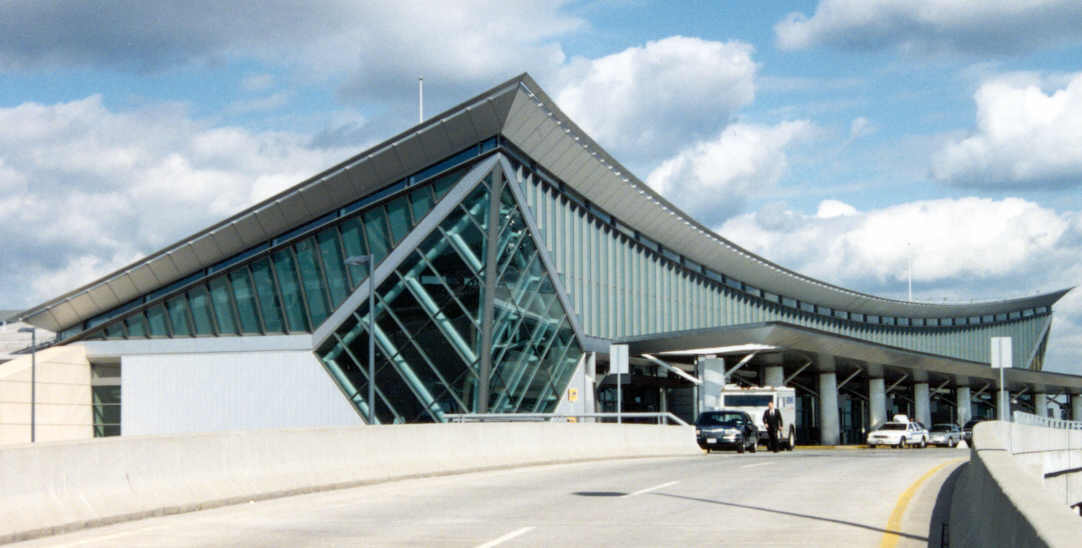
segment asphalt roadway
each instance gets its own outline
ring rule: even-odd
[[[943,510],[949,507],[949,491],[961,463],[969,458],[967,449],[841,449],[749,454],[713,453],[690,457],[615,460],[531,467],[399,481],[257,502],[119,524],[29,541],[18,546],[486,546],[705,546],[709,545],[890,546],[938,546],[943,530]]]

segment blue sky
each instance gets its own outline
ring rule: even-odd
[[[805,2],[429,2],[263,1],[159,3],[130,1],[59,2],[10,0],[0,3],[0,244],[0,308],[24,308],[72,289],[237,211],[414,124],[416,120],[416,77],[424,74],[426,113],[436,113],[521,72],[529,72],[571,117],[638,176],[724,236],[778,263],[833,283],[893,298],[905,298],[907,265],[912,261],[915,300],[951,302],[1017,297],[1078,285],[1082,278],[1082,4],[1071,1],[828,0]],[[1073,291],[1058,306],[1047,368],[1082,373],[1082,296]]]

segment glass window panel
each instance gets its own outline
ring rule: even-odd
[[[224,277],[219,277],[210,281],[211,299],[216,321],[217,321],[219,334],[236,334],[238,331],[234,318],[233,307],[228,284]]]
[[[147,315],[150,334],[153,337],[167,337],[169,334],[166,326],[165,309],[161,304],[152,307],[147,310]]]
[[[255,302],[255,297],[246,267],[242,267],[231,272],[229,276],[232,286],[241,326],[242,334],[260,334],[259,318]]]
[[[361,221],[357,218],[353,218],[342,223],[341,228],[342,240],[346,258],[359,256],[367,254],[367,249],[364,237]],[[350,290],[354,290],[367,275],[367,265],[349,265],[348,270],[351,280]]]
[[[210,297],[205,286],[199,286],[188,292],[188,297],[194,322],[195,332],[198,335],[213,335],[213,325],[211,317]]]
[[[431,190],[428,186],[413,191],[410,195],[414,223],[418,222],[432,209],[432,197]]]
[[[289,331],[308,331],[307,320],[303,305],[296,271],[291,254],[288,249],[275,253],[273,257],[273,266],[281,292]]]
[[[924,318],[915,318],[912,320],[913,326],[917,327],[921,327],[925,326],[926,322]]]
[[[265,333],[280,333],[284,331],[284,326],[281,309],[269,261],[264,259],[251,264],[251,268],[253,281],[263,319]]]
[[[409,212],[408,197],[404,195],[391,201],[387,206],[392,239],[395,244],[401,241],[409,231],[412,225]]]
[[[125,335],[123,322],[118,321],[106,327],[105,331],[105,335],[107,339],[122,339]]]
[[[316,262],[316,252],[314,239],[309,238],[296,244],[295,248],[303,287],[313,326],[318,326],[328,317],[328,305],[322,275]]]
[[[368,245],[369,246],[377,264],[386,256],[389,250],[390,246],[385,216],[382,207],[378,207],[370,211],[366,212],[363,216]]]
[[[142,312],[139,312],[125,320],[129,337],[145,337],[147,333],[146,326],[146,322]]]
[[[185,297],[181,296],[170,300],[167,304],[172,331],[174,336],[189,336],[191,332],[187,316],[188,303]]]
[[[338,242],[337,231],[334,227],[317,234],[317,240],[328,285],[331,299],[332,309],[335,308],[347,298],[349,293],[342,253]]]

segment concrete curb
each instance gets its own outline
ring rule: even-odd
[[[194,511],[231,504],[413,478],[542,465],[609,459],[698,455],[692,428],[644,425],[528,423],[418,425],[240,432],[179,436],[117,438],[26,446],[0,450],[0,485],[4,485],[4,496],[0,503],[0,542],[10,542],[136,519]]]

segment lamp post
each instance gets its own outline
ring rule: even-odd
[[[358,266],[364,264],[368,265],[369,278],[368,309],[369,322],[368,333],[368,425],[375,425],[374,352],[374,330],[375,326],[374,293],[374,258],[371,254],[348,257],[345,261],[345,265]]]
[[[36,416],[35,412],[36,398],[36,328],[32,327],[18,328],[18,333],[31,333],[31,339],[32,360],[31,395],[31,423],[30,438],[31,443],[35,443],[36,433]]]

